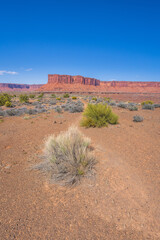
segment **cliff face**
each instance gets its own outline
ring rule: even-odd
[[[100,80],[98,80],[94,78],[86,78],[82,76],[78,76],[62,75],[55,74],[53,75],[49,74],[48,77],[48,84],[56,84],[60,83],[69,84],[79,84],[88,85],[99,86],[100,84]]]
[[[33,85],[25,84],[20,84],[4,83],[0,83],[0,91],[34,91],[38,89],[44,85],[42,84]]]
[[[66,92],[64,91],[75,92],[135,92],[139,93],[143,92],[156,93],[160,93],[160,82],[140,82],[120,81],[101,81],[94,78],[88,78],[80,76],[76,76],[64,75],[53,74],[53,75],[49,74],[48,77],[48,83],[42,86],[39,90],[42,91],[59,91]]]

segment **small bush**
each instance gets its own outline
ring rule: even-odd
[[[108,126],[108,123],[113,124],[117,124],[118,122],[118,116],[112,112],[112,110],[109,106],[105,105],[99,103],[99,104],[96,105],[92,104],[88,104],[88,105],[84,112],[84,117],[81,122],[81,126],[88,127],[99,127]]]
[[[65,98],[69,98],[69,94],[67,93],[66,93],[62,96]]]
[[[6,101],[5,104],[6,107],[11,107],[12,105],[13,104],[9,101]]]
[[[82,135],[76,127],[70,127],[67,132],[60,133],[57,137],[53,135],[49,137],[45,143],[44,153],[44,157],[45,161],[39,165],[35,167],[42,170],[42,171],[49,172],[51,177],[54,181],[64,185],[70,184],[71,185],[79,182],[79,180],[92,170],[95,163],[95,159],[91,151],[90,144],[90,140]]]
[[[60,106],[56,106],[55,108],[55,112],[62,113],[62,108]]]
[[[56,100],[61,100],[61,98],[59,97],[57,97]]]
[[[144,104],[143,106],[142,104],[142,109],[153,110],[154,110],[154,105],[150,104]]]
[[[156,108],[160,108],[160,104],[153,104],[153,107]]]
[[[72,99],[75,100],[78,98],[75,96],[73,96]]]
[[[8,94],[4,93],[5,94],[0,94],[0,106],[4,106],[6,102],[10,102],[11,104],[11,100],[12,96]]]
[[[95,97],[92,98],[93,101],[97,101],[97,98]]]
[[[55,94],[51,94],[51,98],[56,98],[56,95]]]
[[[29,97],[30,98],[32,99],[36,97],[35,96],[34,94],[30,94]]]
[[[128,108],[128,104],[127,104],[123,102],[119,102],[117,105],[118,107],[126,109]]]
[[[144,101],[140,104],[143,106],[144,105],[150,104],[150,105],[154,104],[154,102],[150,100],[146,100],[148,101]]]
[[[45,93],[42,93],[38,95],[38,98],[43,98],[44,94]]]
[[[134,117],[133,115],[133,121],[136,122],[142,122],[144,120],[142,116],[135,115]]]
[[[23,103],[28,103],[29,101],[29,97],[25,94],[21,94],[19,97],[20,102]]]
[[[104,100],[108,102],[112,101],[110,100],[112,99],[108,97],[104,97]]]
[[[127,108],[131,111],[138,111],[138,107],[133,105],[131,105]]]

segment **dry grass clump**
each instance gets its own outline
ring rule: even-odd
[[[44,153],[44,157],[45,161],[37,167],[37,168],[49,173],[54,182],[58,182],[64,185],[69,184],[71,185],[76,183],[84,176],[91,171],[95,163],[95,159],[91,151],[90,144],[90,140],[82,135],[76,127],[70,127],[67,132],[60,133],[57,137],[53,135],[48,138],[45,143]]]
[[[81,122],[81,126],[88,127],[101,127],[108,126],[108,122],[110,124],[117,124],[118,122],[118,117],[116,114],[112,112],[112,110],[108,105],[99,103],[100,104],[88,104],[88,105],[84,112],[84,117]]]

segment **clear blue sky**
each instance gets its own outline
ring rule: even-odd
[[[47,75],[57,73],[61,74],[80,75],[96,78],[102,80],[155,81],[160,81],[160,1],[158,0],[89,0],[82,1],[58,0],[47,0],[43,1],[29,0],[0,0],[0,82],[27,83],[47,83]]]

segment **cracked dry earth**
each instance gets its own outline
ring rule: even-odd
[[[144,116],[144,122],[140,123],[136,123],[132,122],[132,118],[135,113],[120,109],[114,109],[119,116],[119,125],[98,129],[86,129],[79,127],[82,132],[87,136],[91,138],[92,142],[98,162],[96,166],[96,177],[89,179],[83,178],[80,184],[72,188],[59,186],[54,184],[50,184],[46,176],[30,167],[41,161],[39,157],[42,152],[44,138],[51,134],[56,134],[67,129],[72,124],[78,125],[82,115],[78,113],[73,114],[67,113],[60,115],[56,113],[46,114],[42,114],[33,118],[26,120],[21,117],[13,117],[5,118],[4,122],[0,123],[0,233],[0,239],[36,240],[41,239],[48,240],[53,239],[68,240],[84,240],[111,239],[122,240],[160,239],[160,109],[151,110],[139,110],[138,114]]]

